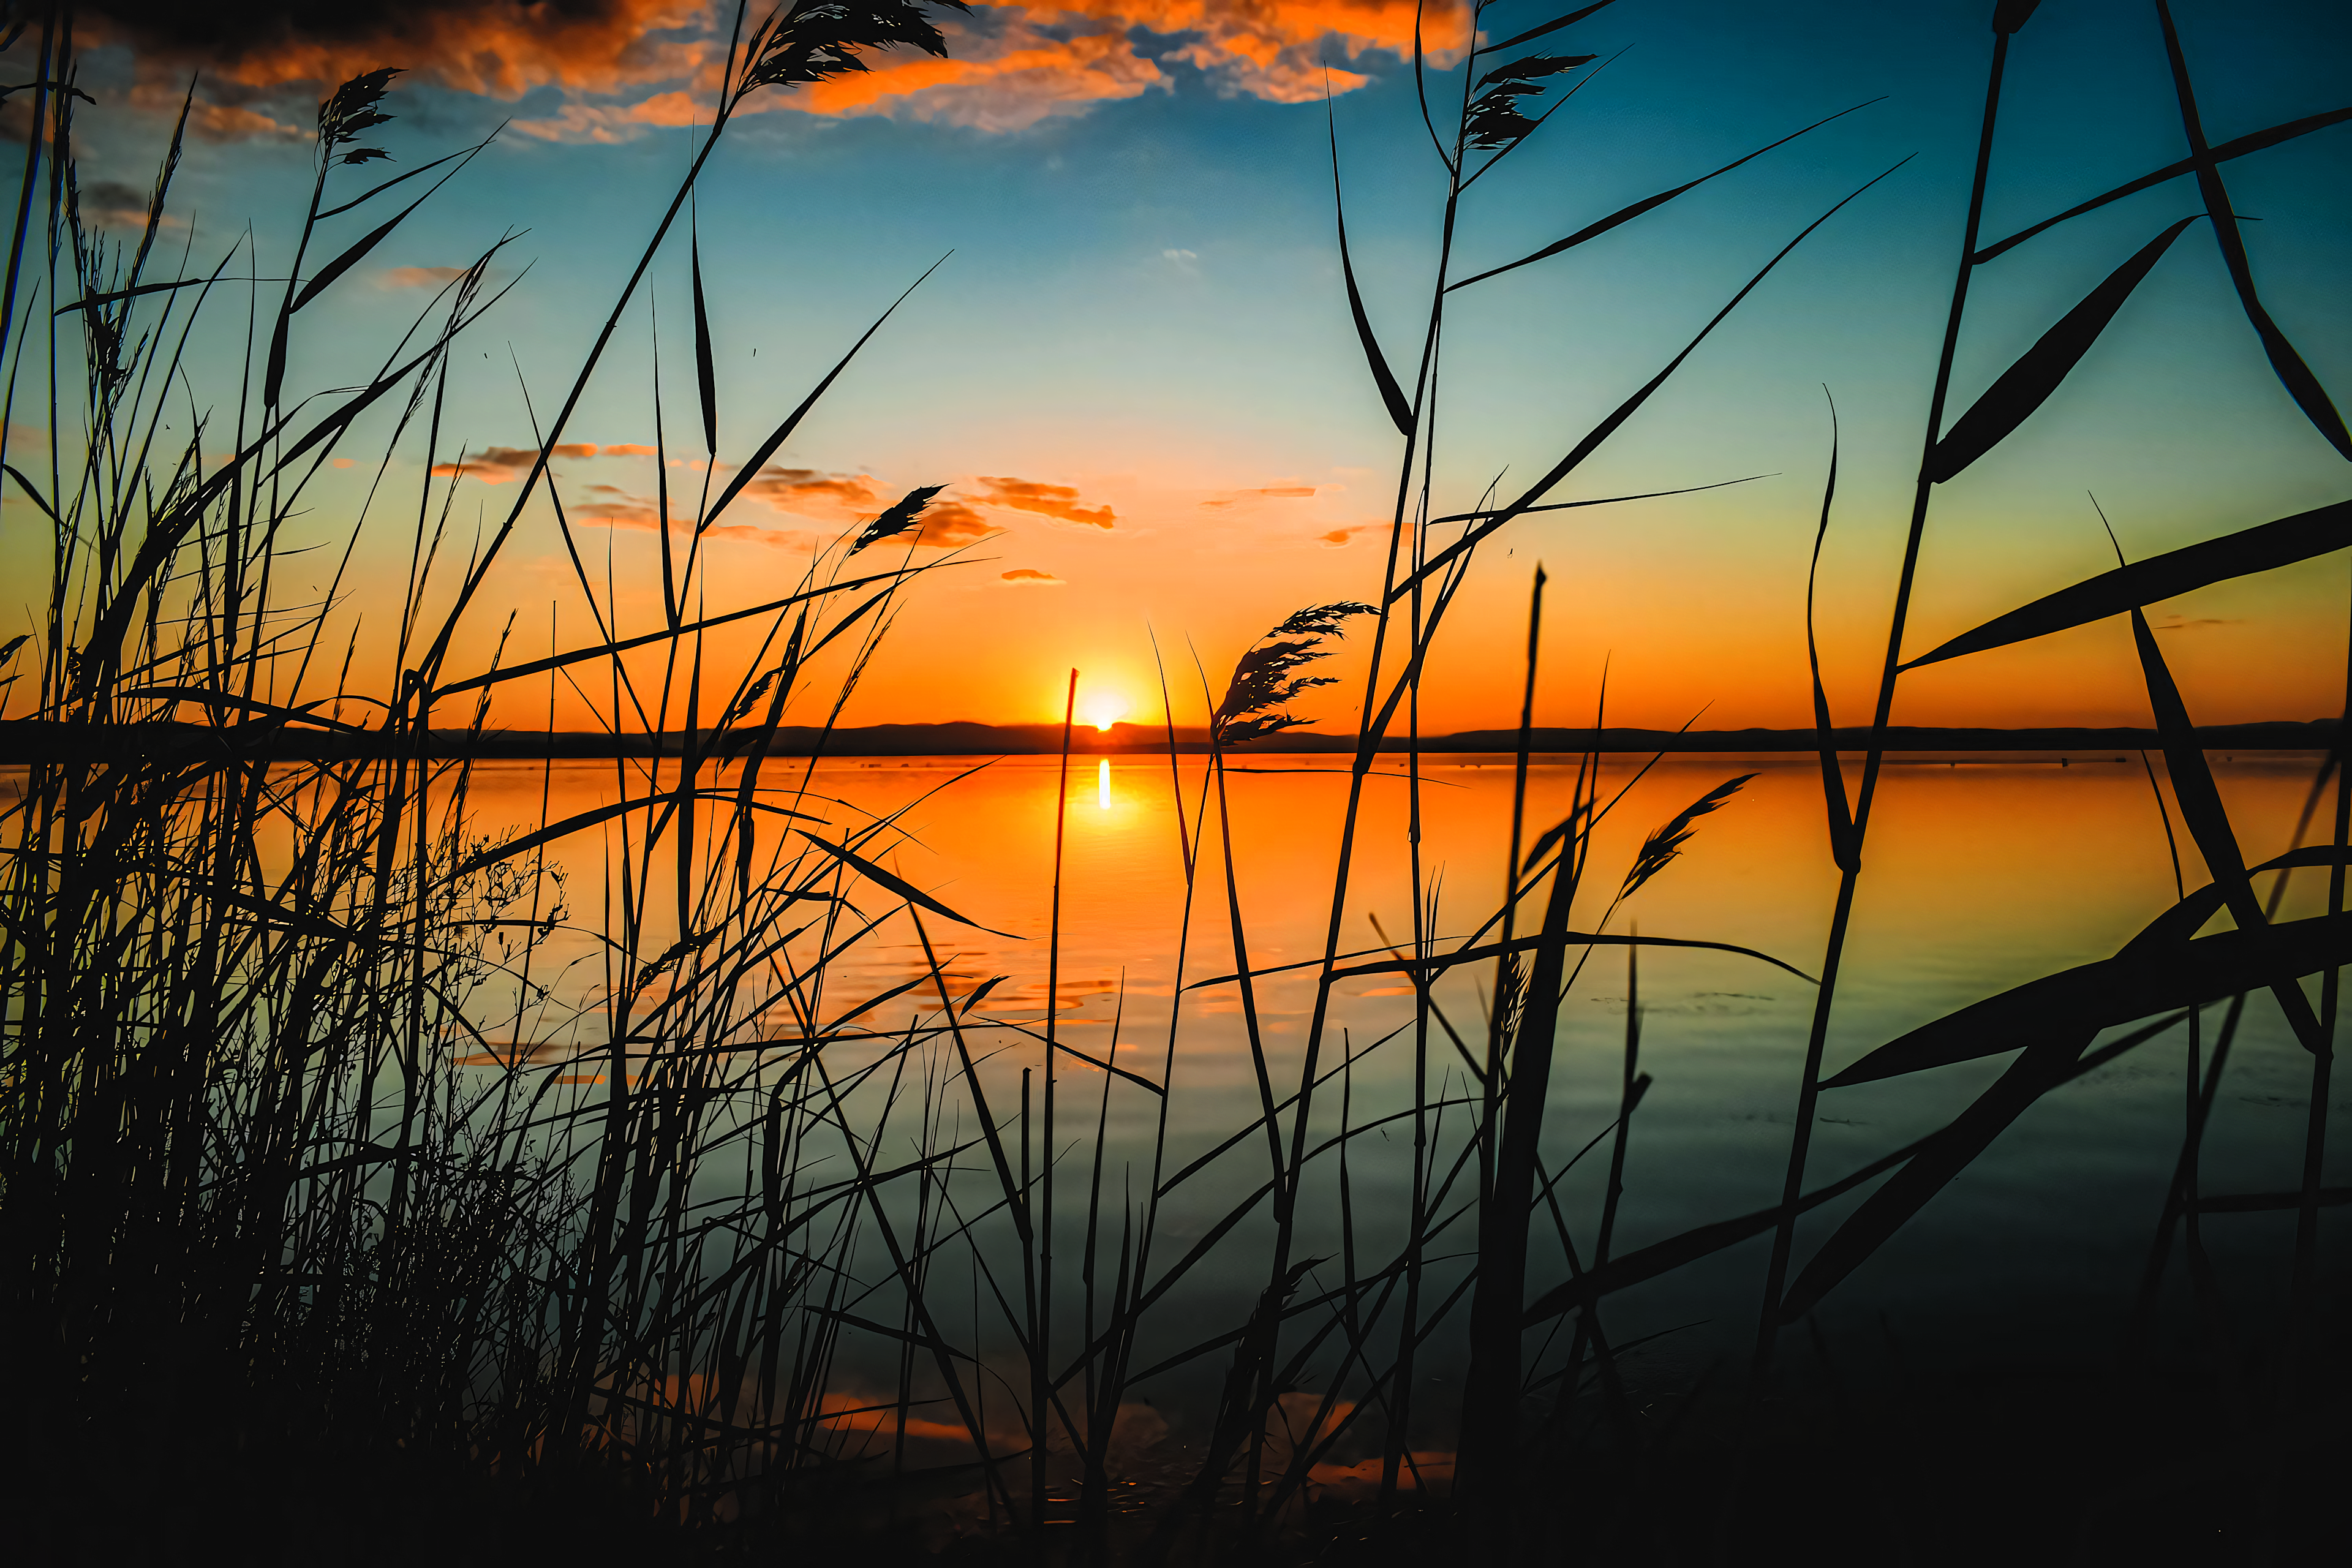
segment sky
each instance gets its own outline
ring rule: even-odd
[[[903,290],[935,264],[701,547],[700,604],[711,614],[788,594],[821,546],[919,486],[944,486],[914,560],[941,564],[911,585],[843,721],[1055,719],[1076,666],[1084,716],[1158,719],[1155,645],[1192,699],[1263,630],[1303,605],[1378,596],[1401,451],[1352,329],[1333,227],[1332,136],[1367,312],[1394,363],[1413,363],[1434,266],[1444,178],[1415,110],[1412,6],[1394,0],[1087,0],[1076,5],[936,9],[948,54],[877,53],[870,72],[754,95],[705,169],[693,214],[714,337],[721,482]],[[1990,49],[1990,0],[1745,5],[1729,0],[1622,0],[1536,47],[1597,57],[1553,120],[1464,199],[1454,276],[1502,263],[1843,110],[1854,110],[1588,245],[1449,296],[1433,504],[1448,513],[1528,484],[1673,358],[1780,247],[1866,181],[1887,175],[1805,239],[1552,500],[1727,488],[1521,519],[1482,550],[1431,664],[1419,722],[1433,732],[1515,722],[1530,572],[1549,574],[1538,722],[1589,722],[1605,664],[1611,723],[1805,726],[1804,589],[1837,405],[1841,471],[1821,584],[1822,656],[1840,721],[1867,720],[1959,237]],[[86,8],[80,181],[98,222],[132,224],[192,75],[195,103],[166,236],[194,276],[234,253],[282,278],[312,175],[315,104],[336,79],[383,64],[404,68],[375,139],[391,162],[333,174],[331,192],[498,136],[299,323],[289,384],[350,385],[427,309],[439,284],[503,237],[491,280],[513,287],[457,353],[440,450],[404,435],[368,500],[390,424],[358,430],[299,519],[322,578],[358,528],[339,612],[358,626],[354,689],[383,689],[424,483],[461,552],[506,517],[535,427],[562,398],[709,122],[731,10],[680,0],[335,6],[112,5]],[[2137,557],[2346,499],[2352,478],[2271,374],[2205,225],[2192,225],[2032,421],[1935,497],[1911,626],[1914,651],[2113,563],[2092,496]],[[2186,150],[2153,9],[2145,0],[2047,0],[2014,40],[1983,229],[1997,237],[2181,156]],[[685,230],[664,247],[571,422],[555,471],[583,554],[613,581],[624,634],[660,623],[654,445],[665,441],[675,510],[703,483]],[[2193,714],[2205,723],[2331,716],[2342,707],[2347,567],[2341,554],[2152,606]],[[2352,406],[2352,124],[2227,164],[2265,305],[2338,402]],[[2352,11],[2312,0],[2179,0],[2176,11],[2211,141],[2343,105],[2352,76]],[[2200,203],[2183,178],[2050,231],[1978,272],[1953,382],[1955,413],[2131,252]],[[2114,621],[1907,677],[1897,723],[2147,723],[2127,626]],[[593,641],[589,616],[544,501],[530,508],[466,624],[455,665]],[[241,303],[199,327],[191,396],[228,406],[246,331]],[[1323,730],[1352,729],[1360,638],[1298,710]],[[588,727],[590,697],[504,693],[497,721]],[[1431,10],[1433,98],[1459,94],[1463,13]],[[1509,0],[1486,12],[1489,41],[1554,14]],[[374,206],[321,242],[348,244]]]

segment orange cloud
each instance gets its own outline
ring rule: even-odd
[[[467,456],[463,462],[463,473],[486,484],[502,484],[522,478],[537,461],[540,449],[492,446]],[[601,448],[593,443],[559,444],[551,448],[552,457],[572,459],[596,458]],[[452,477],[459,472],[460,465],[456,463],[435,464],[429,471],[435,476]],[[604,452],[618,451],[622,448],[604,447]]]
[[[754,106],[831,115],[882,112],[1000,131],[1023,129],[1051,114],[1081,110],[1096,101],[1131,98],[1170,80],[1156,62],[1181,62],[1204,72],[1222,94],[1297,103],[1365,86],[1370,77],[1328,65],[1328,39],[1352,60],[1376,49],[1405,61],[1412,56],[1415,0],[1064,0],[1019,9],[977,6],[971,20],[942,20],[950,57],[943,60],[907,53],[876,58],[871,72],[847,75]],[[1443,65],[1468,41],[1467,8],[1439,0],[1423,16],[1424,47]],[[1138,32],[1188,39],[1174,50],[1135,40]],[[1036,23],[1066,29],[1091,24],[1091,29],[1069,37],[1044,32]]]
[[[605,444],[601,449],[604,456],[652,457],[657,455],[657,448],[651,445],[630,443]]]
[[[1049,573],[1034,569],[1023,568],[1005,572],[1000,574],[1002,580],[1011,586],[1066,586],[1064,580]]]
[[[651,500],[632,496],[614,486],[591,486],[588,493],[614,498],[566,505],[565,517],[574,524],[649,531],[656,531],[656,508]],[[817,536],[807,531],[766,529],[747,525],[727,524],[707,528],[700,536],[706,542],[740,542],[782,549],[803,550],[813,547]],[[669,531],[678,535],[693,532],[694,519],[673,512],[668,519]]]
[[[1000,531],[982,514],[961,501],[946,500],[935,501],[922,513],[914,542],[923,547],[950,548],[977,542]]]
[[[600,91],[683,78],[726,46],[708,0],[344,0],[328,10],[294,0],[226,0],[201,6],[157,5],[150,0],[86,0],[81,9],[106,39],[131,45],[143,61],[205,64],[210,76],[242,88],[331,84],[387,63],[402,64],[460,90],[509,99],[542,85]]]
[[[887,504],[871,475],[830,474],[808,468],[786,468],[770,466],[746,485],[742,493],[781,510],[847,517],[877,512]]]
[[[379,275],[379,281],[383,287],[395,289],[443,286],[465,275],[467,268],[456,267],[435,267],[404,266],[387,268]]]
[[[190,65],[205,68],[194,129],[210,139],[304,136],[318,89],[387,62],[402,63],[447,88],[507,100],[550,86],[566,94],[556,114],[515,122],[518,132],[551,140],[614,142],[709,118],[734,8],[705,0],[347,0],[329,13],[289,0],[189,7],[154,5],[151,0],[89,0],[88,26],[135,51],[138,100],[162,106],[166,84]],[[933,12],[950,43],[947,60],[907,49],[870,53],[870,70],[791,90],[761,89],[744,103],[746,111],[901,115],[1003,132],[1171,84],[1163,65],[1176,61],[1203,72],[1220,93],[1299,103],[1366,84],[1367,75],[1326,66],[1335,53],[1355,61],[1376,50],[1401,61],[1411,58],[1416,0],[1064,0],[1054,5],[975,5],[970,17]],[[1467,8],[1440,0],[1422,19],[1426,47],[1443,64],[1467,41]]]
[[[1022,510],[1108,531],[1115,527],[1116,514],[1108,505],[1090,508],[1077,504],[1078,492],[1075,488],[1051,485],[1008,477],[979,476],[979,483],[988,490],[977,499],[986,504]]]
[[[1108,29],[1057,38],[1018,21],[992,37],[968,27],[946,26],[950,54],[946,59],[908,53],[877,58],[871,71],[845,75],[750,106],[831,116],[883,113],[1001,132],[1023,130],[1052,115],[1081,111],[1097,102],[1131,99],[1171,81],[1153,61],[1140,55],[1124,30]]]
[[[1266,487],[1234,490],[1200,503],[1202,510],[1227,510],[1255,500],[1267,499],[1293,499],[1312,498],[1319,492],[1318,487]]]

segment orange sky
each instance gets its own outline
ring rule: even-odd
[[[1091,703],[1158,717],[1155,636],[1184,722],[1255,637],[1302,605],[1378,596],[1400,453],[1352,329],[1331,226],[1331,135],[1349,183],[1349,234],[1368,319],[1406,374],[1422,330],[1441,196],[1408,68],[1413,8],[1396,0],[1084,0],[947,17],[949,58],[902,50],[811,92],[766,91],[711,164],[693,219],[709,291],[721,481],[923,269],[945,256],[702,542],[686,612],[718,614],[790,593],[811,556],[918,486],[942,486],[912,560],[939,566],[907,587],[843,714],[844,722],[1051,720],[1074,665]],[[1520,520],[1483,550],[1431,661],[1419,721],[1431,733],[1515,722],[1530,570],[1550,572],[1538,722],[1590,722],[1606,663],[1612,722],[1733,728],[1810,723],[1801,614],[1836,395],[1841,497],[1822,564],[1821,639],[1838,720],[1868,718],[1968,185],[1989,36],[1967,6],[1899,8],[1855,26],[1843,9],[1696,0],[1679,12],[1612,6],[1576,29],[1604,66],[1549,130],[1465,205],[1455,268],[1487,268],[1880,93],[1877,102],[1570,254],[1449,296],[1433,509],[1455,511],[1529,481],[1671,359],[1801,226],[1908,153],[1919,155],[1809,238],[1549,500],[1731,487]],[[474,255],[513,232],[490,277],[514,289],[457,354],[438,447],[413,422],[376,470],[391,415],[358,427],[303,494],[280,588],[341,595],[327,645],[357,636],[352,690],[384,692],[418,517],[449,519],[426,609],[446,608],[452,567],[502,527],[533,445],[682,169],[713,82],[719,11],[689,0],[616,0],[553,20],[504,1],[361,7],[331,38],[270,23],[205,39],[149,19],[92,55],[81,173],[91,221],[119,227],[140,207],[189,68],[203,67],[170,237],[202,268],[232,252],[282,268],[312,165],[301,127],[326,76],[393,56],[410,62],[378,137],[404,171],[510,121],[483,156],[299,320],[289,377],[300,389],[348,386]],[[2177,243],[2060,390],[2000,449],[1936,492],[1908,642],[1913,651],[2112,564],[2090,491],[2137,558],[2344,499],[2347,468],[2289,402],[2251,329],[2206,225]],[[553,472],[593,595],[625,636],[663,624],[655,445],[667,440],[671,514],[694,514],[704,482],[684,229],[656,260],[560,444]],[[2018,41],[1985,226],[2004,234],[2178,156],[2181,135],[2161,46],[2136,3],[2045,6]],[[2329,558],[2150,606],[2196,718],[2219,722],[2331,716],[2344,703],[2345,563]],[[2326,386],[2352,387],[2352,322],[2341,280],[2352,220],[2340,128],[2230,163],[2266,306]],[[2112,268],[2194,201],[2179,179],[2053,231],[1978,272],[1952,384],[1962,409]],[[2145,723],[2147,710],[2124,625],[2115,621],[1907,677],[1898,723]],[[2242,26],[2185,23],[2216,139],[2336,106],[2352,26],[2335,8],[2285,3]],[[454,645],[450,676],[593,642],[592,615],[541,489],[521,516]],[[609,686],[501,686],[493,723],[636,726]],[[757,668],[761,625],[739,622],[703,648],[705,717]],[[233,406],[243,323],[229,310],[197,334],[198,397]],[[1354,727],[1362,631],[1298,710],[1327,732]],[[12,489],[0,563],[12,580],[45,572],[45,536]],[[857,648],[852,637],[815,666],[787,721],[821,722]],[[681,666],[665,721],[685,719]]]

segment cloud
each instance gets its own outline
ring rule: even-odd
[[[870,475],[828,474],[816,469],[768,467],[744,487],[744,494],[781,510],[842,517],[877,513],[888,504]]]
[[[950,548],[976,542],[1000,531],[983,516],[963,502],[952,499],[934,501],[922,515],[914,542],[924,547]]]
[[[1191,276],[1199,276],[1198,253],[1188,248],[1166,248],[1161,251],[1162,257],[1180,271]]]
[[[463,277],[467,268],[456,267],[402,266],[384,269],[379,276],[380,285],[391,289],[430,287],[438,288]]]
[[[101,225],[119,226],[143,226],[150,206],[150,194],[120,181],[100,179],[80,185],[79,192],[79,210],[85,218]]]
[[[483,483],[494,485],[514,481],[528,473],[539,458],[539,449],[491,446],[464,456],[463,473]],[[608,453],[625,451],[630,448],[602,447],[593,443],[565,443],[551,447],[552,457],[569,459],[584,459],[598,457],[600,450]],[[435,476],[452,477],[459,472],[458,463],[435,464],[429,471]]]
[[[986,504],[1016,509],[1108,531],[1115,527],[1116,514],[1108,505],[1090,508],[1077,504],[1078,491],[1074,488],[1051,485],[1008,477],[979,476],[979,482],[988,491],[976,499]]]
[[[656,531],[656,507],[652,500],[631,495],[614,486],[590,486],[589,493],[613,498],[566,506],[565,516],[574,524],[649,531]],[[749,542],[777,549],[808,550],[816,542],[818,536],[810,531],[768,529],[739,524],[720,524],[703,530],[700,538],[705,542]],[[689,534],[695,530],[692,517],[674,512],[668,518],[669,530],[675,534]]]
[[[1318,493],[1318,488],[1311,486],[1278,486],[1234,490],[1199,503],[1202,510],[1226,510],[1255,500],[1267,499],[1297,499],[1311,498]]]
[[[747,485],[743,493],[781,510],[863,523],[868,521],[898,498],[899,490],[884,489],[874,476],[840,474],[803,468],[784,468],[771,466]],[[983,539],[999,531],[986,517],[961,500],[948,499],[935,501],[926,510],[914,533],[898,535],[898,542],[929,548],[953,548]]]
[[[238,105],[200,102],[189,106],[189,128],[203,141],[218,143],[249,141],[301,141],[312,139],[314,133],[295,123],[281,121],[268,113]],[[133,102],[141,101],[145,95],[133,92]],[[169,107],[167,102],[155,106]]]
[[[564,142],[623,142],[657,127],[709,121],[733,10],[712,0],[346,0],[330,8],[298,0],[230,0],[203,8],[136,0],[87,0],[88,26],[135,50],[139,100],[158,108],[190,66],[205,73],[192,125],[209,139],[301,137],[323,88],[391,61],[450,89],[509,100],[550,87],[564,95],[555,112],[514,122],[522,134]],[[1366,84],[1369,76],[1325,63],[1380,52],[1401,63],[1412,56],[1415,0],[1064,0],[1059,5],[976,5],[969,17],[934,11],[950,45],[946,60],[907,49],[869,53],[868,70],[789,90],[761,89],[744,103],[745,112],[793,111],[826,116],[884,114],[1005,132],[1173,84],[1171,64],[1200,70],[1220,94],[1300,104]],[[1441,3],[1423,16],[1424,42],[1443,64],[1467,40],[1467,10]]]
[[[1343,548],[1349,544],[1355,537],[1361,535],[1385,533],[1392,527],[1389,522],[1360,524],[1335,529],[1314,536],[1318,542],[1331,548]]]
[[[658,448],[651,445],[630,443],[605,444],[601,449],[604,456],[612,457],[653,457],[657,455]]]
[[[468,477],[487,485],[500,485],[520,478],[520,470],[508,464],[492,460],[487,455],[468,456],[463,462],[445,462],[433,465],[428,471],[432,476],[447,478]],[[527,467],[533,454],[524,458]]]
[[[2243,624],[2241,619],[2214,617],[2185,618],[2176,615],[2154,626],[2153,629],[2158,631],[2188,631],[2217,626]]]
[[[1064,580],[1049,573],[1034,569],[1022,568],[1001,573],[1001,580],[1012,586],[1066,586]]]
[[[199,6],[136,0],[86,0],[82,7],[109,40],[129,43],[144,60],[206,66],[215,79],[242,88],[330,84],[387,63],[403,64],[460,91],[509,99],[540,86],[601,91],[684,78],[725,47],[708,0],[341,0],[329,7],[300,0],[223,0]]]

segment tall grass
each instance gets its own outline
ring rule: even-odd
[[[455,351],[501,294],[488,246],[394,350],[337,392],[289,391],[306,307],[350,274],[423,200],[371,207],[415,175],[459,179],[478,148],[371,184],[394,72],[342,86],[320,108],[315,178],[282,279],[244,241],[206,269],[157,259],[180,131],[175,129],[140,239],[127,247],[86,227],[75,173],[70,12],[44,11],[6,292],[6,414],[47,418],[46,463],[10,424],[5,476],[49,531],[42,619],[18,644],[6,712],[45,748],[6,806],[0,975],[6,1326],[35,1356],[34,1408],[92,1451],[158,1405],[259,1451],[312,1445],[443,1455],[519,1487],[587,1479],[695,1531],[797,1527],[845,1514],[862,1529],[906,1525],[920,1499],[961,1489],[981,1526],[1072,1559],[1223,1551],[1299,1519],[1321,1468],[1348,1445],[1379,1455],[1375,1509],[1433,1502],[1453,1483],[1477,1545],[1494,1555],[1532,1552],[1561,1508],[1536,1495],[1534,1467],[1566,1442],[1637,1468],[1660,1445],[1628,1391],[1611,1296],[1745,1242],[1769,1238],[1750,1386],[1773,1377],[1780,1327],[1807,1316],[2040,1098],[2186,1022],[2190,1087],[2150,1277],[2179,1234],[2209,1299],[2200,1216],[2293,1209],[2289,1355],[2250,1423],[2288,1408],[2325,1339],[2318,1260],[2352,788],[2337,756],[2332,842],[2248,864],[2140,605],[2352,543],[2352,502],[2287,518],[2110,572],[1906,657],[1906,626],[1936,486],[1994,450],[2063,380],[2191,220],[2171,226],[2048,332],[1947,427],[1972,273],[2053,225],[2165,178],[2195,176],[2228,270],[2281,381],[2320,435],[2347,449],[2331,406],[2262,308],[2219,166],[2352,114],[2322,115],[2210,147],[2196,118],[2188,64],[2158,4],[2191,157],[2008,238],[1980,234],[2005,59],[2034,7],[2002,0],[1959,258],[1872,724],[1856,783],[1836,748],[1817,653],[1811,661],[1832,860],[1840,876],[1818,975],[1701,934],[1643,932],[1632,903],[1745,777],[1700,794],[1645,840],[1623,872],[1595,867],[1607,825],[1649,767],[1609,784],[1597,753],[1578,759],[1566,815],[1530,816],[1546,573],[1534,573],[1500,900],[1464,916],[1422,848],[1422,683],[1482,546],[1517,519],[1606,501],[1549,500],[1809,237],[1877,181],[1801,225],[1654,374],[1510,499],[1449,512],[1440,453],[1451,298],[1633,222],[1828,120],[1597,220],[1500,267],[1470,272],[1454,255],[1472,191],[1581,89],[1592,56],[1545,53],[1606,0],[1490,41],[1486,4],[1467,13],[1475,42],[1450,81],[1414,60],[1431,154],[1443,168],[1437,245],[1411,374],[1399,377],[1367,310],[1348,246],[1336,123],[1330,135],[1338,253],[1361,351],[1401,445],[1388,551],[1370,600],[1308,606],[1276,622],[1219,687],[1200,668],[1206,756],[1181,754],[1179,702],[1163,670],[1164,730],[1184,894],[1157,1076],[1121,1058],[1123,1009],[1099,1059],[1066,1038],[1061,821],[1078,671],[1065,711],[1043,1016],[1032,1023],[975,1009],[1010,976],[963,968],[940,934],[992,915],[909,880],[894,858],[909,807],[883,817],[816,792],[814,767],[772,754],[787,710],[821,708],[829,731],[918,578],[953,563],[914,554],[938,485],[910,492],[818,553],[790,594],[715,614],[703,539],[898,306],[733,463],[695,228],[698,190],[745,96],[859,68],[865,52],[945,47],[919,5],[796,4],[755,23],[740,14],[710,126],[539,438],[506,515],[458,561],[454,502],[474,443],[445,427]],[[1906,670],[2112,616],[2129,616],[2165,762],[2169,799],[2210,875],[2114,957],[1977,1003],[1828,1074],[1826,1052],[1898,679]],[[1761,1210],[1641,1241],[1622,1205],[1642,1110],[1641,948],[1718,951],[1818,984],[1779,1200]],[[612,567],[584,553],[551,462],[667,251],[684,253],[700,493],[670,495],[667,405],[648,387],[661,473],[659,624],[625,627]],[[1360,720],[1318,954],[1269,966],[1246,892],[1240,752],[1306,721],[1294,709],[1344,638],[1363,648]],[[393,665],[372,681],[335,616],[359,524],[322,598],[292,597],[284,573],[325,464],[376,430],[372,500],[418,474]],[[613,760],[612,804],[485,831],[464,735],[497,698],[570,687],[615,731],[677,742]],[[2197,1153],[2234,1034],[2267,991],[2313,1055],[2301,1186],[2293,1194],[2205,1194]],[[1948,1125],[1811,1191],[1811,1131],[1823,1093],[2008,1050],[2009,1070]],[[1623,949],[1628,998],[1613,1118],[1579,1149],[1554,1133],[1563,1000],[1603,950]],[[1256,1114],[1189,1159],[1171,1137],[1192,992],[1231,990]],[[593,634],[505,620],[478,668],[495,569],[525,526],[552,525]],[[1355,950],[1374,761],[1402,748],[1410,926]],[[1121,1425],[1169,1378],[1213,1368],[1187,1472],[1131,1509]],[[1410,1136],[1400,1224],[1358,1212],[1360,1144]],[[1372,1040],[1339,1027],[1342,982],[1402,976],[1411,1015]],[[190,366],[199,317],[246,295],[249,363]],[[1236,1320],[1194,1312],[1206,1261],[1263,1242]],[[1262,1016],[1261,985],[1311,972],[1301,1047],[1286,1053]],[[1142,1095],[1152,1131],[1148,1173],[1108,1158],[1114,1100]],[[1170,1203],[1245,1169],[1244,1193],[1178,1239]],[[2329,912],[2275,920],[2289,871],[2326,868]],[[920,970],[875,991],[856,964],[908,933]],[[1424,1370],[1439,1349],[1467,1352],[1459,1405],[1433,1406]],[[1483,1019],[1447,1010],[1439,982],[1493,966]],[[1564,1181],[1606,1143],[1595,1215],[1572,1215]],[[1408,1057],[1406,1098],[1370,1104],[1367,1062]],[[555,848],[596,835],[600,885],[559,871]],[[1801,1217],[1871,1190],[1810,1250]],[[232,390],[193,418],[184,389],[193,371]],[[1099,1099],[1065,1098],[1062,1071],[1097,1073]],[[1333,1199],[1339,1249],[1310,1254]],[[1814,561],[1832,521],[1834,433]]]

